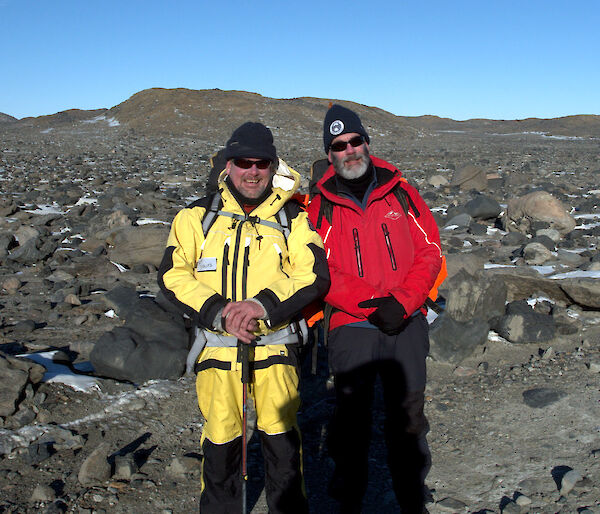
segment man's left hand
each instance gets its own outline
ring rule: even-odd
[[[357,305],[362,308],[376,308],[376,310],[367,317],[370,322],[379,328],[388,335],[395,335],[399,333],[405,324],[406,309],[392,296],[386,296],[363,301]]]

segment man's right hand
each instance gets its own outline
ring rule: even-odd
[[[255,302],[251,301],[240,301],[238,302],[230,302],[224,307],[222,315],[223,322],[222,323],[223,329],[230,334],[236,337],[241,341],[248,344],[257,337],[252,333],[258,329],[258,321],[264,314],[263,308]]]

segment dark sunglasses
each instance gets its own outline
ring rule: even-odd
[[[330,150],[336,152],[340,152],[346,150],[348,143],[353,147],[357,147],[364,143],[364,137],[359,135],[354,137],[348,141],[339,141],[335,142],[330,145]]]
[[[237,158],[233,160],[236,167],[244,169],[250,169],[254,165],[261,170],[265,170],[271,165],[271,161],[266,159],[262,159],[257,161],[253,161],[246,159],[241,158]]]

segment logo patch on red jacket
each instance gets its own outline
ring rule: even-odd
[[[385,218],[393,220],[397,220],[401,218],[403,213],[395,211],[392,210],[388,212],[384,217]]]

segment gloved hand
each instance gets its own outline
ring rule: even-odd
[[[395,335],[400,332],[405,322],[406,309],[392,296],[374,298],[369,300],[362,301],[357,305],[362,308],[376,308],[376,310],[367,317],[370,322],[379,328],[388,335]]]

